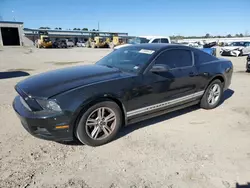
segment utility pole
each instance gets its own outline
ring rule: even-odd
[[[16,21],[14,13],[14,10],[12,10],[13,16],[13,21]]]
[[[100,25],[98,20],[98,31],[100,31]]]

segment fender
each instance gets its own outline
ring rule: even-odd
[[[124,104],[120,98],[120,97],[112,93],[102,93],[104,94],[100,94],[92,96],[89,98],[88,98],[82,102],[74,113],[73,116],[73,120],[72,122],[74,126],[78,120],[80,114],[84,112],[89,107],[98,102],[107,100],[111,100],[118,104],[119,108],[120,107],[123,114],[124,123],[127,124],[126,108],[125,108]]]

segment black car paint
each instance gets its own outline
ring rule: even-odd
[[[78,120],[79,114],[94,103],[101,100],[110,99],[116,102],[121,108],[123,112],[124,120],[125,125],[156,116],[171,111],[199,103],[201,97],[197,97],[189,100],[184,103],[179,103],[160,110],[153,110],[129,117],[128,118],[127,113],[137,109],[182,97],[197,92],[203,91],[214,78],[218,78],[224,81],[224,90],[230,85],[233,68],[232,64],[229,60],[215,58],[215,60],[201,65],[193,56],[194,66],[178,69],[164,73],[153,73],[149,71],[153,65],[155,59],[162,51],[172,49],[186,49],[191,50],[194,54],[205,53],[198,49],[179,45],[161,44],[140,44],[141,48],[153,49],[156,51],[155,55],[151,58],[148,66],[137,73],[124,72],[115,68],[111,68],[99,65],[91,65],[79,66],[52,71],[31,77],[18,83],[16,87],[17,91],[34,110],[33,112],[27,110],[20,101],[20,97],[16,97],[13,103],[14,108],[25,128],[33,135],[44,139],[55,140],[73,140],[75,127]],[[39,111],[39,105],[34,100],[39,98],[48,99],[56,100],[62,110],[61,114]],[[56,125],[69,125],[69,129],[56,130]]]
[[[246,69],[249,73],[250,71],[250,64],[247,63],[250,62],[250,54],[248,55],[246,61],[247,59],[246,64]]]

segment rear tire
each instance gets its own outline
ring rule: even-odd
[[[202,98],[200,103],[200,107],[204,109],[212,109],[216,108],[219,104],[223,95],[223,85],[221,81],[217,79],[216,79],[208,86]]]
[[[91,146],[98,146],[103,145],[113,140],[116,136],[120,129],[122,125],[122,113],[120,108],[115,102],[111,101],[102,101],[104,102],[100,102],[93,105],[84,112],[79,121],[77,125],[76,132],[76,136],[81,143]]]

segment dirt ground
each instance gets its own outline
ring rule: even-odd
[[[228,57],[234,63],[234,71],[232,84],[229,90],[225,92],[223,103],[215,109],[207,111],[196,107],[186,109],[132,125],[123,129],[117,139],[106,145],[96,148],[74,144],[69,145],[42,140],[31,136],[22,126],[12,108],[12,101],[16,93],[13,87],[19,81],[25,78],[25,76],[32,75],[49,70],[75,65],[93,63],[111,51],[110,50],[100,49],[85,49],[81,48],[67,49],[53,49],[47,50],[43,49],[17,48],[5,48],[0,50],[0,99],[0,188],[14,188],[18,187],[29,188],[117,188],[233,188],[238,183],[243,186],[250,182],[250,88],[250,74],[245,72],[245,63],[246,57]]]

